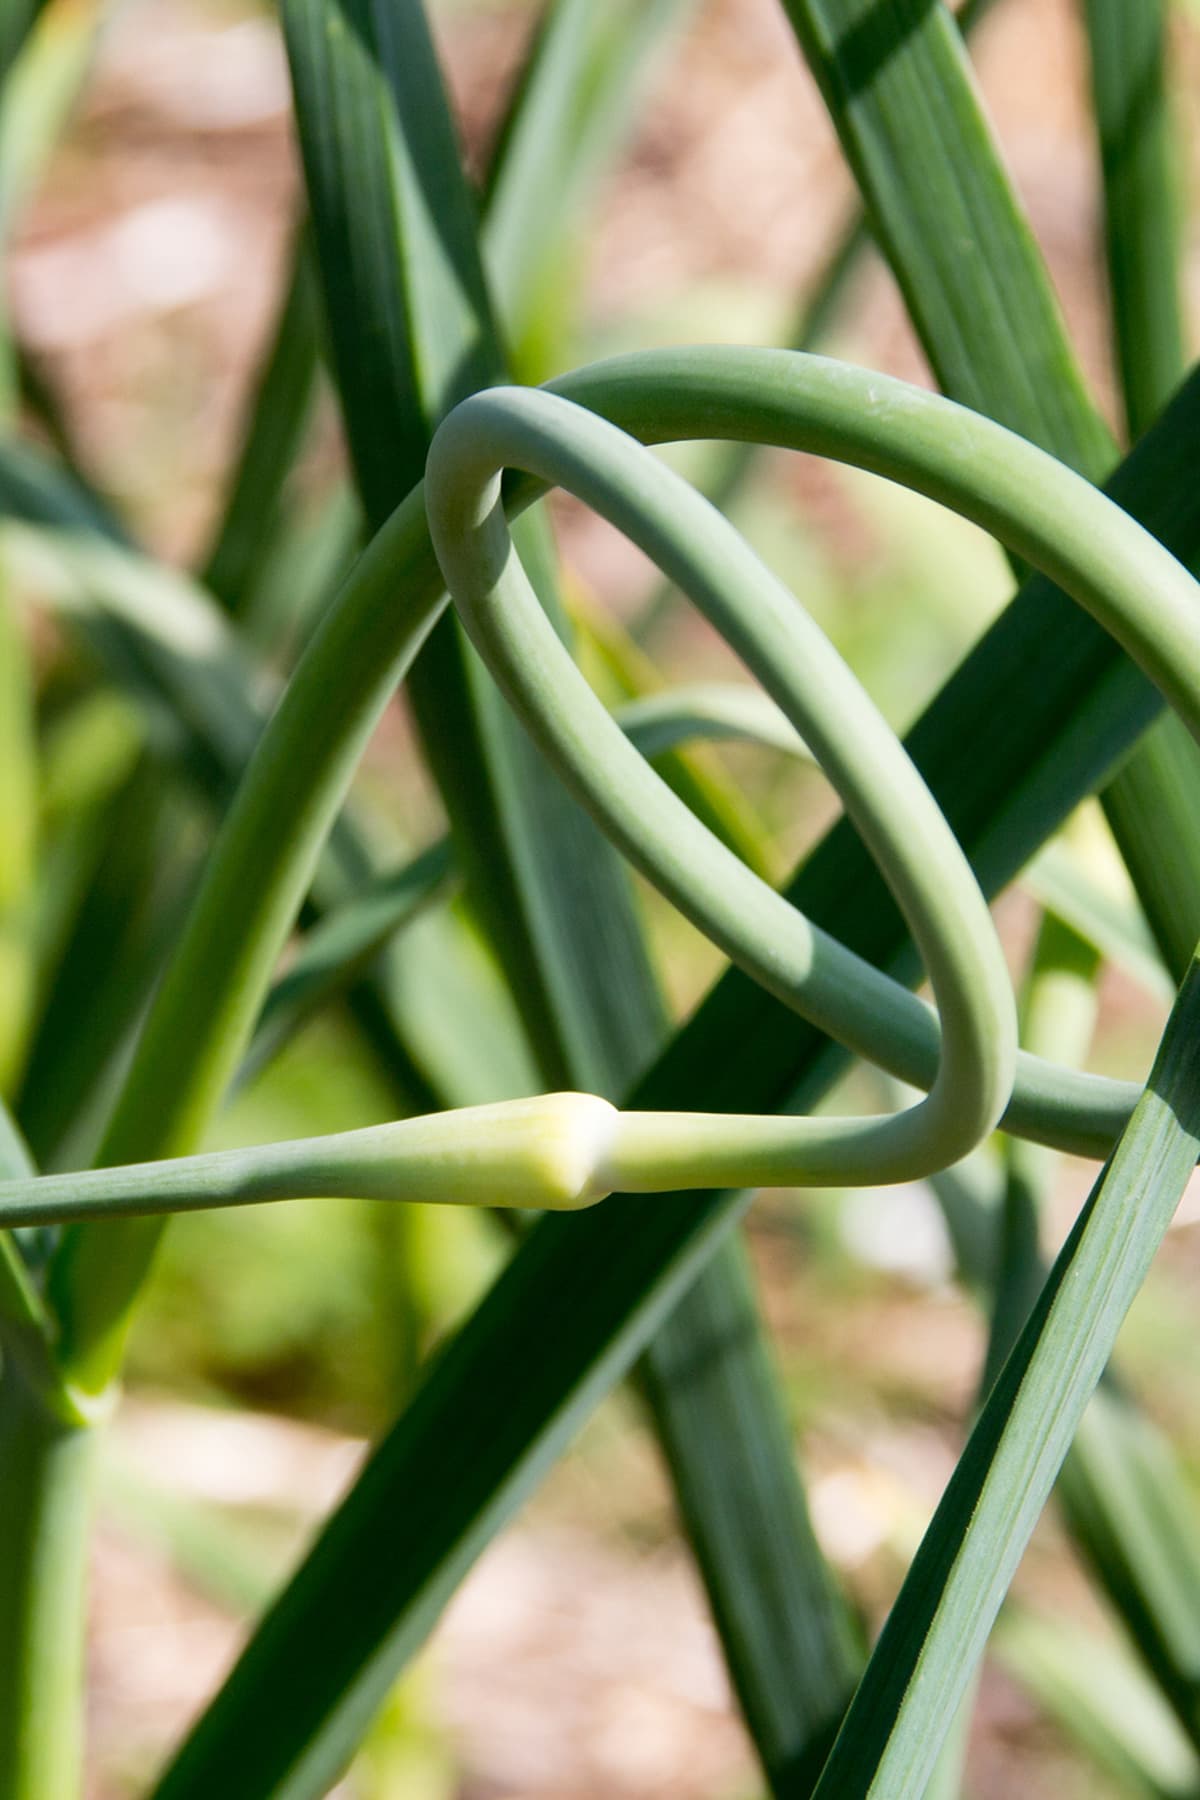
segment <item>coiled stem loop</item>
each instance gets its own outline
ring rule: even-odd
[[[984,899],[952,833],[905,751],[824,634],[732,528],[695,490],[614,425],[561,397],[524,388],[475,395],[456,409],[436,435],[426,472],[426,503],[433,541],[450,593],[474,641],[525,725],[614,842],[715,944],[779,998],[852,1049],[870,1057],[878,1044],[877,999],[886,979],[808,921],[712,836],[629,744],[584,680],[546,617],[513,547],[501,497],[501,472],[514,466],[575,494],[618,526],[688,594],[761,680],[823,765],[897,898],[929,971],[942,1027],[941,1055],[929,1096],[900,1114],[870,1119],[696,1117],[691,1115],[626,1115],[614,1138],[606,1186],[653,1188],[688,1185],[851,1184],[909,1180],[959,1159],[995,1125],[1011,1092],[1016,1048],[1015,1012],[1005,964]]]

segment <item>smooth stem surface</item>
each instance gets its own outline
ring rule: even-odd
[[[426,501],[439,560],[472,638],[531,732],[611,838],[702,931],[786,1003],[840,1037],[860,1006],[864,1022],[873,1009],[857,963],[784,903],[701,824],[623,738],[558,642],[515,552],[500,501],[500,472],[514,465],[582,498],[663,565],[755,672],[815,750],[894,892],[926,961],[942,1021],[943,1050],[929,1098],[910,1112],[875,1121],[802,1120],[742,1122],[680,1120],[683,1159],[655,1115],[625,1119],[614,1147],[612,1187],[767,1184],[786,1165],[799,1185],[907,1179],[955,1161],[992,1128],[1009,1095],[1016,1046],[1015,1019],[1006,968],[984,901],[957,844],[903,749],[822,633],[716,510],[624,433],[556,396],[511,388],[468,400],[438,432],[428,463]],[[796,944],[789,964],[780,929]]]
[[[310,646],[260,742],[217,843],[180,947],[155,999],[101,1157],[108,1164],[187,1152],[203,1132],[234,1071],[322,846],[378,714],[429,631],[441,606],[441,583],[424,519],[422,494],[415,491],[370,544]],[[1195,583],[1163,547],[1087,483],[1010,433],[943,400],[867,371],[791,353],[738,349],[695,349],[613,361],[574,373],[554,387],[649,441],[724,436],[806,449],[888,475],[954,507],[998,535],[1068,589],[1125,647],[1195,731],[1200,720],[1200,614]],[[85,1387],[103,1387],[117,1368],[126,1318],[152,1252],[155,1228],[135,1224],[70,1232],[52,1280],[68,1366]],[[910,995],[879,976],[877,996],[890,1010],[871,1052],[890,1065],[902,1034],[907,1077],[919,1081],[938,1040],[928,1012]],[[1010,1120],[1068,1131],[1086,1094],[1109,1098],[1108,1126],[1127,1110],[1127,1096],[1046,1074],[1018,1089]]]
[[[609,1102],[595,1096],[565,1093],[438,1112],[402,1122],[297,1141],[0,1184],[0,1218],[11,1224],[105,1216],[140,1216],[306,1196],[341,1196],[449,1204],[570,1210],[600,1198],[608,1144],[619,1116]]]
[[[90,1523],[90,1471],[94,1431],[55,1420],[14,1367],[6,1367],[0,1385],[0,1704],[0,1785],[6,1800],[74,1800],[81,1790],[82,1689],[88,1528]]]

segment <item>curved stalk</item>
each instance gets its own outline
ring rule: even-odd
[[[585,500],[655,560],[735,648],[815,751],[896,896],[929,970],[942,1024],[942,1048],[930,1094],[913,1109],[884,1119],[681,1120],[685,1149],[666,1141],[655,1114],[623,1122],[633,1154],[615,1157],[615,1186],[760,1185],[769,1182],[861,1184],[914,1178],[960,1159],[995,1125],[1010,1095],[1016,1047],[1015,1013],[1007,971],[986,905],[956,840],[901,745],[823,633],[717,510],[622,431],[558,396],[512,388],[472,397],[452,413],[433,439],[424,493],[438,560],[471,637],[525,725],[611,839],[699,929],[779,999],[868,1056],[878,1035],[873,971],[791,907],[700,823],[620,733],[555,635],[512,544],[500,496],[500,472],[514,465]]]
[[[403,503],[360,560],[294,676],[260,743],[217,845],[177,955],[156,997],[105,1146],[106,1164],[187,1151],[211,1117],[244,1049],[273,967],[369,731],[442,609],[441,583],[418,489]],[[816,452],[886,475],[949,505],[991,531],[1057,581],[1120,641],[1195,733],[1200,717],[1200,589],[1162,546],[1083,479],[1002,428],[944,400],[865,370],[793,353],[746,349],[693,349],[613,360],[566,377],[552,387],[648,442],[697,436],[752,440]],[[116,1368],[128,1309],[154,1245],[152,1226],[71,1233],[53,1278],[68,1365],[86,1386],[104,1385]],[[1071,1146],[1111,1142],[1131,1106],[1131,1090],[1022,1061],[1006,1126]],[[862,982],[855,993],[854,1044],[910,1081],[932,1084],[938,1050],[937,1021],[909,992],[870,971],[872,1002],[864,1017]],[[537,497],[537,482],[514,484],[514,509]],[[453,414],[441,430],[461,430]]]

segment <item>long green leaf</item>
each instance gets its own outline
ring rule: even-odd
[[[904,293],[906,304],[946,392],[1022,432],[1062,459],[1093,472],[1113,459],[1109,437],[1087,397],[1045,271],[981,111],[957,26],[944,5],[917,0],[784,0],[784,6],[821,88],[865,201],[872,226]]]
[[[714,1256],[657,1333],[641,1365],[641,1383],[671,1469],[676,1497],[699,1560],[724,1645],[747,1648],[728,1657],[744,1716],[765,1763],[774,1795],[801,1796],[811,1793],[846,1707],[848,1687],[862,1663],[863,1645],[815,1541],[799,1488],[778,1478],[794,1453],[779,1410],[774,1370],[760,1329],[747,1258],[724,1251]],[[763,1592],[787,1595],[787,1608],[763,1604]],[[748,1390],[758,1381],[757,1405],[748,1406]],[[756,1559],[748,1560],[747,1544],[756,1546]],[[805,1730],[796,1729],[802,1708]]]
[[[490,288],[515,372],[526,381],[546,378],[577,299],[570,265],[595,187],[625,138],[654,59],[682,25],[693,0],[619,0],[600,8],[585,0],[552,0],[545,10],[500,133],[483,195],[483,250]]]
[[[364,0],[289,0],[284,12],[309,194],[346,427],[365,508],[376,526],[420,474],[432,429],[455,398],[501,374],[502,360],[467,191],[422,9],[411,0],[385,6]],[[623,871],[612,849],[533,751],[451,617],[437,626],[408,684],[419,728],[450,817],[459,866],[497,949],[546,1081],[619,1096],[654,1054],[666,1025]],[[811,1638],[826,1639],[819,1682],[793,1685],[759,1748],[770,1772],[806,1756],[848,1694],[853,1670],[842,1651],[845,1629],[814,1540],[801,1528],[786,1581],[761,1590],[741,1571],[755,1568],[759,1547],[719,1497],[737,1469],[731,1455],[721,1485],[707,1479],[722,1441],[689,1394],[674,1420],[671,1371],[694,1360],[693,1335],[707,1337],[702,1296],[649,1354],[656,1414],[668,1432],[673,1466],[684,1485],[693,1462],[704,1470],[691,1485],[686,1517],[716,1591],[717,1618],[731,1626],[725,1649],[743,1693],[762,1686],[786,1644],[803,1654]],[[780,1517],[804,1526],[805,1510],[749,1290],[734,1268],[712,1303],[729,1312],[732,1294],[743,1300],[743,1316],[725,1361],[747,1436],[758,1438],[761,1487]],[[513,255],[538,226],[537,195],[521,188],[520,166],[569,103],[535,61],[533,77],[496,165],[491,240]],[[565,632],[548,541],[533,519],[522,526],[522,551],[551,613]],[[661,29],[660,6],[648,21],[636,9],[605,29],[626,74],[643,55],[641,38]],[[558,15],[543,53],[575,67],[573,37],[585,22],[577,8]],[[720,1593],[721,1583],[759,1595],[734,1616]],[[596,111],[588,157],[597,157],[612,118]]]
[[[95,1132],[103,1103],[122,1071],[122,1051],[147,998],[179,920],[194,874],[194,855],[187,850],[186,817],[165,779],[162,764],[143,757],[103,815],[104,837],[86,894],[43,1002],[17,1106],[23,1129],[42,1167],[71,1165],[88,1146],[79,1135],[88,1117]]]
[[[0,74],[4,91],[0,112],[0,239],[9,240],[15,220],[33,190],[75,106],[89,68],[104,19],[102,0],[54,0],[37,8],[38,16],[22,41],[21,52],[7,76]],[[21,15],[21,0],[10,0],[5,17]]]
[[[309,423],[318,375],[318,308],[304,230],[297,233],[291,276],[281,312],[257,381],[248,400],[241,451],[203,570],[202,583],[235,615],[244,615],[254,594],[277,525],[283,490]]]
[[[922,342],[946,393],[1010,425],[1095,479],[1110,468],[1114,449],[1086,394],[1036,245],[1008,181],[977,98],[955,23],[944,5],[917,0],[785,0],[785,7],[813,68]],[[1111,220],[1108,240],[1122,294],[1119,327],[1144,331],[1152,311],[1167,307],[1175,273],[1162,192],[1161,23],[1136,0],[1114,0],[1094,13],[1097,86],[1104,89],[1102,135],[1122,149],[1121,167],[1107,157],[1106,208]],[[1177,974],[1188,961],[1200,921],[1200,864],[1196,830],[1181,832],[1179,795],[1196,788],[1200,754],[1177,725],[1165,720],[1149,745],[1114,782],[1104,801],[1150,921]],[[1140,386],[1128,405],[1143,426],[1179,376],[1164,366],[1179,338],[1168,331],[1161,350],[1143,352],[1141,335],[1121,351]],[[1154,388],[1139,358],[1155,355]]]
[[[950,1718],[983,1649],[987,1635],[1111,1350],[1195,1165],[1200,1145],[1200,1086],[1194,1048],[1200,1017],[1200,966],[1197,962],[1186,977],[1143,1097],[1056,1262],[1048,1281],[979,1418],[887,1622],[815,1793],[843,1800],[921,1793]]]
[[[432,427],[457,397],[496,378],[502,367],[469,199],[420,6],[296,0],[285,11],[301,136],[335,366],[357,477],[369,517],[377,526],[419,476]],[[596,1081],[612,1081],[600,1066],[607,1055],[625,1061],[627,1032],[644,1060],[660,1029],[644,998],[648,976],[620,894],[624,877],[594,828],[564,802],[510,718],[456,623],[448,618],[436,630],[409,684],[417,719],[456,834],[460,865],[518,994],[535,1047],[549,1074],[564,1076],[564,1040],[596,1063]],[[578,944],[594,934],[617,968],[641,972],[602,985]],[[580,856],[593,878],[570,894],[570,930],[556,920],[564,888]],[[552,585],[544,546],[536,553],[544,589]],[[591,994],[589,1029],[570,1018]]]
[[[866,0],[785,0],[785,7],[816,76],[929,359],[947,392],[1010,425],[1084,472],[1096,476],[1111,465],[1112,448],[1085,391],[1039,254],[991,138],[952,17],[942,4],[897,0],[881,7]],[[1200,804],[1195,801],[1200,752],[1176,720],[1161,722],[1109,788],[1105,804],[1156,937],[1171,948],[1176,973],[1188,964],[1200,925]],[[1119,1607],[1129,1602],[1121,1570],[1137,1560],[1132,1548],[1113,1569],[1110,1596]],[[1145,123],[1125,110],[1126,149],[1136,146]],[[1149,285],[1145,257],[1127,282],[1130,289]],[[1152,49],[1140,59],[1144,75],[1155,75]],[[1151,1535],[1156,1521],[1147,1514],[1136,1529]],[[1179,1579],[1200,1575],[1184,1557]],[[1110,1536],[1131,1523],[1124,1514],[1113,1520]],[[1176,1670],[1174,1692],[1195,1672]],[[1191,1603],[1200,1612],[1200,1584]]]
[[[1200,1674],[1200,1621],[1191,1598],[1200,1582],[1200,1553],[1194,1527],[1195,1496],[1170,1444],[1110,1375],[1090,1402],[1064,1463],[1056,1490],[1077,1550],[1116,1603],[1127,1631],[1187,1733],[1195,1739],[1197,1679]],[[1009,1143],[999,1265],[991,1281],[993,1318],[981,1390],[986,1395],[1011,1350],[1046,1278],[1040,1251],[1040,1217],[1051,1194],[1057,1157],[1044,1149],[1014,1140]],[[1024,1005],[1023,1044],[1037,1054],[1072,1063],[1085,1056],[1096,1012],[1095,950],[1056,919],[1047,917],[1038,938]]]
[[[1040,1250],[1041,1213],[1048,1200],[1059,1158],[1044,1146],[1012,1140],[1005,1146],[1006,1176],[997,1267],[992,1297],[991,1327],[980,1392],[985,1397],[1011,1351],[1043,1285],[1045,1273]],[[1073,1068],[1085,1063],[1092,1037],[1097,1009],[1096,980],[1099,958],[1094,948],[1058,919],[1044,916],[1038,933],[1023,996],[1021,1042],[1032,1053]]]
[[[1150,424],[1177,385],[1185,363],[1179,268],[1177,170],[1166,91],[1167,11],[1165,0],[1085,0],[1095,121],[1098,134],[1104,195],[1103,225],[1116,359],[1129,435],[1135,438]]]
[[[252,1639],[240,1662],[160,1783],[160,1800],[191,1800],[241,1778],[279,1796],[310,1795],[342,1765],[393,1676],[421,1643],[462,1575],[640,1351],[745,1206],[745,1197],[694,1193],[642,1202],[614,1199],[584,1214],[540,1222],[467,1327],[455,1338]],[[1047,583],[1034,579],[992,629],[911,734],[910,744],[989,892],[1003,886],[1156,714],[1157,705],[1140,674]],[[824,1039],[734,971],[725,977],[632,1096],[632,1105],[738,1111],[813,1105],[846,1062]],[[878,964],[916,975],[902,926],[859,842],[845,825],[835,828],[788,890],[798,906]],[[1186,453],[1200,415],[1199,379],[1137,448],[1112,485],[1122,502],[1192,563],[1200,563],[1200,503]],[[319,1659],[296,1651],[318,1642]]]
[[[1088,0],[1086,12],[1103,184],[1103,229],[1110,290],[1115,355],[1129,432],[1135,436],[1145,429],[1180,380],[1185,365],[1181,313],[1180,250],[1170,124],[1165,94],[1166,18],[1162,0]],[[1131,870],[1165,962],[1177,979],[1187,965],[1200,923],[1200,753],[1176,721],[1166,720],[1106,796],[1106,811],[1117,842]]]
[[[1155,1689],[1116,1640],[1106,1641],[1089,1628],[1050,1618],[1019,1607],[1007,1606],[997,1623],[990,1647],[1008,1674],[1073,1738],[1090,1751],[1100,1768],[1117,1779],[1119,1790],[1143,1800],[1193,1800],[1200,1787],[1200,1769],[1195,1752]]]
[[[276,982],[261,1012],[252,1042],[239,1071],[240,1083],[258,1075],[307,1019],[365,972],[391,938],[450,884],[451,864],[448,844],[442,839],[421,855],[368,883],[341,907],[332,909],[306,937],[288,971]]]
[[[1049,845],[1027,868],[1022,880],[1039,904],[1092,946],[1099,955],[1121,969],[1149,995],[1169,1005],[1175,990],[1158,954],[1156,945],[1134,900],[1115,896],[1091,877],[1067,843],[1060,840]]]

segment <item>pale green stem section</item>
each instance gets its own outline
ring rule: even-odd
[[[599,1096],[563,1093],[452,1110],[344,1133],[186,1157],[0,1182],[0,1227],[108,1219],[148,1220],[158,1215],[304,1197],[358,1197],[378,1200],[545,1210],[572,1210],[590,1205],[614,1191],[649,1194],[691,1189],[858,1184],[867,1157],[879,1160],[872,1179],[881,1185],[909,1180],[922,1165],[918,1148],[902,1144],[903,1160],[884,1161],[896,1155],[895,1118],[814,1120],[754,1115],[619,1111]],[[1113,1137],[1079,1137],[1074,1147],[1098,1158],[1110,1148]],[[1128,1107],[1111,1113],[1114,1136],[1128,1119],[1140,1090],[1130,1087]],[[933,1163],[945,1146],[927,1142],[924,1160]]]
[[[324,1137],[134,1165],[0,1183],[0,1220],[10,1224],[107,1216],[151,1215],[304,1196],[339,1196],[485,1206],[571,1209],[600,1198],[606,1148],[619,1115],[609,1102],[595,1096],[567,1093],[470,1107]]]
[[[234,1073],[326,836],[375,721],[441,610],[441,585],[418,489],[403,503],[361,558],[308,649],[257,748],[212,856],[179,949],[158,992],[104,1148],[106,1164],[172,1155],[194,1147]],[[959,510],[1046,571],[1114,634],[1195,732],[1200,721],[1200,589],[1164,548],[1088,483],[1011,433],[941,398],[847,365],[787,352],[726,348],[686,350],[620,359],[577,372],[553,386],[647,441],[723,437],[808,450],[884,474]],[[116,1371],[128,1311],[155,1243],[155,1228],[142,1223],[70,1232],[52,1286],[75,1379],[98,1388]],[[936,1019],[907,991],[822,938],[825,974],[853,972],[841,1009],[838,981],[828,982],[829,1027],[839,1039],[919,1086],[934,1083],[939,1043]],[[1131,1104],[1132,1090],[1023,1061],[1006,1125],[1074,1148],[1111,1142]],[[808,982],[818,935],[765,888],[738,951],[747,968],[772,968],[776,993]],[[528,504],[538,489],[525,482],[513,506]],[[663,556],[678,560],[682,546],[663,543]]]
[[[954,836],[900,743],[823,633],[714,507],[621,430],[556,395],[512,388],[470,398],[439,427],[428,460],[425,495],[438,560],[471,637],[527,727],[613,841],[711,939],[786,1003],[828,1031],[869,1037],[874,1012],[856,960],[811,925],[710,833],[624,738],[563,648],[515,553],[500,497],[500,472],[514,465],[583,499],[653,558],[725,636],[812,747],[898,899],[929,971],[941,1020],[943,1048],[931,1094],[910,1111],[872,1121],[807,1119],[737,1121],[684,1119],[687,1163],[666,1144],[656,1116],[647,1114],[631,1154],[614,1156],[614,1186],[672,1186],[699,1178],[704,1186],[761,1185],[786,1168],[799,1185],[911,1179],[959,1160],[995,1125],[1011,1092],[1016,1046],[1015,1012],[1006,967],[985,902]],[[786,974],[776,945],[782,927],[794,945]],[[638,1131],[635,1114],[624,1121],[621,1145]]]
[[[75,1800],[81,1785],[81,1725],[86,1556],[89,1504],[90,1420],[75,1412],[57,1377],[45,1307],[14,1239],[0,1230],[0,1791],[7,1800]],[[34,1174],[23,1144],[0,1102],[0,1173],[25,1180]]]
[[[0,1605],[0,1789],[7,1800],[74,1800],[80,1791],[85,1591],[93,1430],[55,1418],[14,1366],[6,1369],[0,1388]]]

